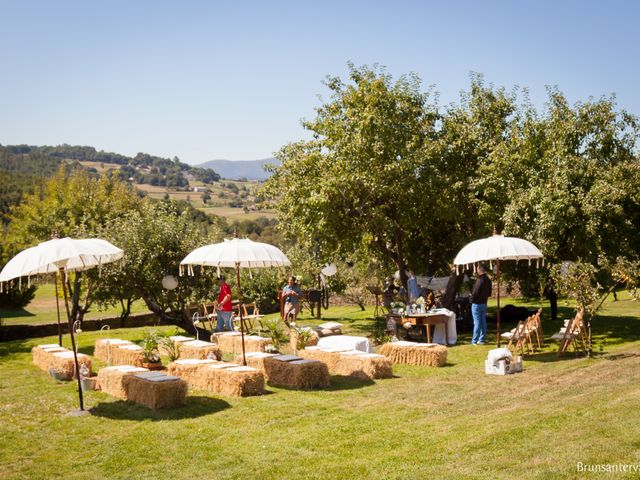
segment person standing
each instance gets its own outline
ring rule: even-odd
[[[302,291],[296,283],[296,280],[294,276],[290,276],[288,280],[288,284],[283,288],[282,297],[285,301],[284,306],[284,321],[287,326],[289,326],[289,317],[291,317],[293,322],[296,323],[297,315],[300,311],[300,306],[299,299],[302,298]]]
[[[477,279],[474,285],[471,296],[471,310],[474,324],[472,341],[470,342],[474,345],[481,345],[485,344],[485,339],[487,327],[486,317],[487,315],[487,303],[488,299],[491,295],[492,289],[492,283],[486,273],[485,267],[479,263],[476,269]]]
[[[232,322],[232,295],[231,290],[224,276],[218,277],[219,293],[217,299],[217,319],[216,332],[222,332],[225,328],[229,331],[235,331]]]

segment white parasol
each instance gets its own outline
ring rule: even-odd
[[[229,267],[236,269],[237,276],[238,298],[241,304],[240,268],[257,268],[289,266],[291,263],[285,254],[275,246],[246,239],[233,238],[220,243],[203,246],[189,253],[180,263],[180,274],[184,274],[184,268],[187,267],[189,274],[193,275],[193,266]],[[239,308],[241,327],[243,358],[243,362],[246,366],[244,338],[244,324],[242,308]]]
[[[74,357],[78,387],[80,411],[84,412],[83,399],[73,329],[73,324],[69,307],[65,278],[67,272],[87,270],[94,267],[113,262],[123,257],[124,252],[107,241],[95,238],[87,239],[74,239],[66,237],[61,239],[55,238],[20,252],[6,264],[0,273],[0,285],[16,279],[27,277],[29,282],[31,276],[61,273],[62,283],[70,335]]]
[[[517,261],[524,260],[530,261],[543,259],[543,255],[537,247],[530,242],[526,240],[514,237],[505,237],[504,235],[494,234],[493,236],[471,242],[461,249],[454,259],[455,266],[470,266],[482,261],[496,262],[497,294],[497,345],[500,347],[500,260],[513,260]]]

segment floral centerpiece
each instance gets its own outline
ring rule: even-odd
[[[390,306],[391,312],[391,313],[398,314],[403,314],[405,310],[405,304],[401,302],[391,302]]]

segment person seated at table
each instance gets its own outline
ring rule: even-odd
[[[290,276],[288,280],[288,284],[283,288],[282,297],[285,301],[284,306],[284,322],[289,328],[290,324],[290,320],[295,323],[299,312],[300,312],[301,306],[299,300],[303,297],[301,289],[296,283],[296,279],[294,276]]]

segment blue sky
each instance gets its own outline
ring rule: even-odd
[[[255,159],[269,157],[285,143],[308,137],[300,125],[301,118],[312,118],[320,96],[328,97],[322,82],[327,75],[346,76],[348,62],[384,65],[393,77],[415,71],[426,85],[435,85],[443,104],[458,100],[460,90],[468,88],[470,71],[483,73],[487,82],[510,89],[515,86],[527,87],[535,104],[544,106],[546,85],[556,85],[573,102],[615,93],[619,107],[640,116],[640,28],[640,2],[630,1],[371,1],[162,1],[61,1],[0,0],[0,144],[79,144],[130,155],[141,151],[197,164],[212,159]]]

